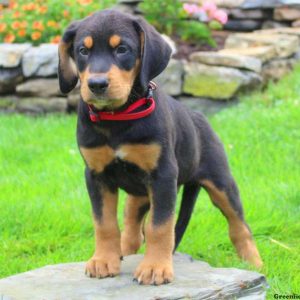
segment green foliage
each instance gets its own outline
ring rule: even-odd
[[[115,4],[116,0],[76,0],[72,1],[66,0],[22,0],[18,1],[10,1],[10,5],[9,9],[3,9],[0,21],[0,42],[13,43],[17,43],[30,42],[34,44],[47,43],[58,43],[63,31],[71,21],[83,18],[95,11],[109,7]]]
[[[140,6],[145,15],[145,18],[160,32],[169,35],[175,34],[180,36],[183,40],[190,41],[198,43],[208,43],[214,46],[214,42],[211,36],[210,30],[207,25],[204,24],[197,21],[192,21],[188,20],[188,14],[184,11],[182,3],[180,0],[159,0],[155,1],[149,0],[144,0]]]
[[[212,39],[210,30],[207,25],[204,24],[199,22],[200,21],[196,21],[190,20],[192,21],[183,20],[185,21],[181,21],[178,25],[177,32],[183,40],[188,41],[190,41],[196,43],[203,42],[207,43],[212,46],[216,46],[216,42]]]
[[[159,0],[158,1],[144,0],[140,6],[144,13],[147,20],[154,26],[155,26],[158,31],[165,33],[169,35],[173,33],[176,29],[182,18],[186,16],[182,6],[181,2],[177,0],[163,0],[165,1]]]

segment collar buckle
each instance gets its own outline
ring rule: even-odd
[[[157,86],[155,82],[151,81],[150,80],[148,87],[148,93],[147,91],[146,99],[148,99],[153,98],[153,91],[156,90]]]

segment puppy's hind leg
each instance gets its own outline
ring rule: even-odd
[[[230,171],[229,166],[223,145],[217,136],[208,125],[203,123],[202,135],[202,139],[204,147],[202,147],[201,160],[199,171],[197,175],[198,181],[205,189],[208,193],[214,205],[219,208],[228,221],[230,238],[236,249],[238,254],[241,258],[258,267],[262,267],[262,261],[254,241],[249,227],[244,220],[243,208],[241,203],[238,189],[234,179]]]
[[[228,221],[229,227],[229,235],[231,240],[234,245],[239,256],[243,259],[257,267],[260,268],[263,264],[257,249],[250,230],[244,219],[242,206],[240,201],[239,194],[237,187],[233,178],[230,175],[229,179],[225,180],[225,185],[222,184],[222,187],[218,187],[214,181],[210,179],[205,179],[201,180],[201,183],[208,193],[214,205],[219,208]]]

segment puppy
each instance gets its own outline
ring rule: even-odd
[[[103,278],[120,274],[120,258],[125,255],[136,253],[143,241],[143,226],[145,215],[149,212],[144,230],[146,245],[145,256],[133,275],[140,284],[161,284],[171,282],[173,278],[172,253],[180,241],[190,218],[198,194],[201,186],[207,191],[214,205],[219,208],[228,221],[230,237],[240,257],[258,267],[263,264],[244,218],[237,186],[230,172],[223,146],[202,114],[190,111],[179,102],[166,95],[149,82],[166,68],[171,54],[170,48],[155,29],[143,20],[114,10],[105,10],[96,13],[80,21],[75,21],[66,29],[59,47],[59,81],[62,92],[67,93],[74,89],[79,78],[81,98],[78,111],[77,139],[79,148],[86,165],[85,175],[87,188],[91,201],[95,231],[96,246],[95,253],[86,265],[86,273],[91,277]],[[123,234],[118,228],[117,213],[118,191],[119,187],[128,193],[125,211]],[[184,187],[179,217],[175,229],[175,205],[177,193],[180,186]]]

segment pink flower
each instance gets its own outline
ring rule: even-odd
[[[215,3],[210,1],[205,1],[202,6],[203,10],[207,12],[208,16],[212,17],[217,10],[217,7]]]
[[[185,3],[183,6],[183,8],[189,15],[193,15],[198,13],[202,10],[201,9],[198,5],[194,4],[189,4]]]
[[[212,18],[216,20],[222,24],[223,24],[223,25],[227,23],[228,19],[228,17],[225,11],[221,10],[216,10],[212,16]]]

